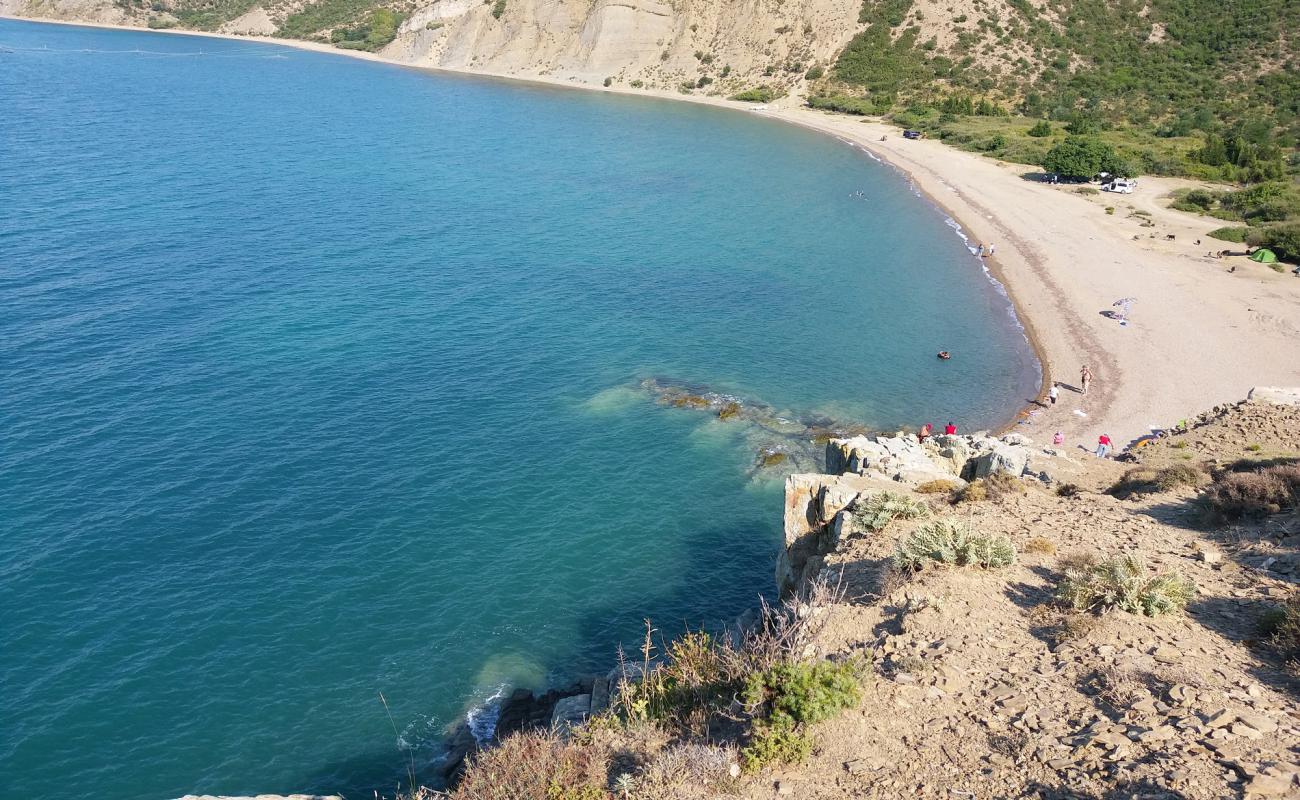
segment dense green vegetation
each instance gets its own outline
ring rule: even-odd
[[[279,35],[291,38],[316,39],[322,31],[351,26],[358,28],[364,27],[373,28],[375,24],[372,12],[378,12],[374,0],[318,0],[286,18],[279,28]],[[345,39],[354,42],[363,41],[371,34],[367,33],[358,39]],[[393,24],[393,35],[400,20],[400,16]],[[380,26],[386,25],[387,21],[381,21]]]
[[[348,28],[335,28],[331,35],[331,41],[340,48],[375,51],[390,43],[395,37],[403,17],[400,13],[384,8],[378,8],[371,12],[362,24]]]
[[[731,96],[731,100],[747,102],[757,102],[764,103],[769,102],[785,95],[785,91],[778,91],[768,86],[764,85],[742,91]]]
[[[1295,148],[1300,135],[1300,53],[1290,32],[1300,29],[1300,4],[1290,0],[1150,0],[1050,0],[1040,9],[1026,0],[1010,1],[1012,13],[1003,15],[984,2],[976,1],[977,18],[953,17],[955,40],[945,48],[923,35],[909,0],[865,0],[859,19],[867,26],[847,46],[810,102],[817,107],[856,113],[894,112],[914,118],[899,123],[912,128],[918,120],[962,136],[963,118],[1012,112],[1035,120],[1013,132],[1001,131],[1003,145],[994,149],[977,142],[971,149],[1009,150],[1000,156],[1040,164],[1050,148],[1031,145],[1060,131],[1051,121],[1066,123],[1065,134],[1097,134],[1138,170],[1248,182],[1279,179],[1300,167]],[[1118,143],[1112,133],[1137,142]]]
[[[1277,181],[1261,183],[1236,191],[1189,190],[1178,192],[1172,205],[1177,209],[1244,224],[1217,229],[1211,235],[1223,240],[1271,248],[1281,258],[1291,261],[1300,261],[1300,188],[1293,183]]]
[[[197,30],[215,30],[223,24],[248,12],[257,4],[257,0],[180,0],[170,3],[159,2],[158,0],[116,0],[115,5],[129,11],[135,10],[166,11],[176,18],[176,23],[165,17],[153,16],[147,23],[150,28],[160,29],[173,27],[178,25]]]

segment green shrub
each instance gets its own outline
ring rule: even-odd
[[[873,533],[883,530],[894,520],[922,518],[929,515],[929,508],[917,500],[906,496],[887,491],[883,491],[855,501],[852,514],[856,528]]]
[[[778,719],[784,717],[797,724],[813,724],[827,720],[858,703],[860,694],[859,683],[865,668],[860,661],[850,659],[838,663],[824,660],[812,662],[791,661],[779,664],[751,675],[745,684],[742,700],[750,709],[761,709],[757,716]]]
[[[992,537],[979,535],[964,524],[949,518],[941,518],[920,526],[897,544],[893,560],[897,568],[908,571],[916,571],[931,562],[954,566],[977,566],[988,569],[1008,566],[1016,561],[1016,551],[1010,540],[1003,536]]]
[[[809,730],[791,724],[787,719],[760,722],[754,725],[749,743],[741,750],[742,768],[747,772],[754,773],[771,764],[800,763],[812,753],[813,739]]]
[[[767,103],[784,96],[785,92],[774,89],[766,85],[764,85],[744,90],[732,95],[729,99],[734,101],[749,102]]]
[[[1101,172],[1130,176],[1136,174],[1133,166],[1121,158],[1111,146],[1095,136],[1078,136],[1072,135],[1054,146],[1047,152],[1042,165],[1046,171],[1069,178],[1089,179]]]
[[[1247,236],[1247,242],[1253,246],[1266,247],[1273,250],[1278,257],[1294,263],[1300,263],[1300,223],[1272,225],[1266,227],[1253,229]]]
[[[821,79],[825,73],[824,67],[814,65],[805,74],[805,79],[811,81]]]
[[[506,0],[495,0],[491,13],[494,18],[499,20],[503,15],[506,8]]]
[[[860,696],[859,684],[865,668],[861,661],[852,659],[836,663],[828,661],[808,662],[788,661],[751,674],[746,681],[741,698],[756,720],[749,743],[740,751],[745,769],[752,772],[772,763],[799,763],[811,752],[812,739],[807,726],[830,719],[842,711],[856,706]]]
[[[1052,127],[1047,120],[1040,120],[1027,131],[1027,135],[1038,138],[1047,137],[1052,135],[1053,131]]]
[[[879,115],[888,111],[888,106],[880,107],[867,98],[850,96],[841,94],[834,94],[830,95],[820,95],[809,97],[807,103],[809,107],[854,115],[869,116]]]
[[[1224,227],[1210,231],[1208,236],[1223,241],[1238,243],[1244,243],[1250,231],[1249,228],[1241,227]]]
[[[1074,609],[1102,612],[1115,609],[1135,614],[1153,616],[1180,611],[1195,595],[1196,588],[1192,581],[1176,573],[1150,574],[1142,558],[1134,554],[1123,554],[1100,562],[1082,560],[1065,567],[1063,577],[1057,588],[1057,598]]]

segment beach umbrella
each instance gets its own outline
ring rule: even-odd
[[[1129,298],[1122,298],[1114,302],[1111,306],[1120,308],[1120,323],[1126,326],[1128,317],[1131,311],[1132,304],[1135,302],[1135,298],[1127,297]]]

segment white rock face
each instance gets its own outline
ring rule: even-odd
[[[1300,406],[1300,387],[1256,387],[1251,389],[1247,397],[1248,401],[1267,403],[1278,405],[1293,405]]]
[[[1003,473],[1017,478],[1024,474],[1029,463],[1032,452],[1024,446],[998,442],[991,451],[977,457],[974,462],[973,478],[984,478],[996,473]]]

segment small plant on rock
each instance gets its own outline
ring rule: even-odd
[[[1074,609],[1104,612],[1113,609],[1153,617],[1182,610],[1196,593],[1195,585],[1191,580],[1177,573],[1150,574],[1141,556],[1129,553],[1098,562],[1080,558],[1064,568],[1064,576],[1058,586],[1057,598]]]
[[[929,508],[917,500],[895,492],[883,491],[856,502],[852,514],[857,529],[872,533],[878,532],[884,529],[894,520],[923,518],[929,515]]]
[[[1003,536],[990,537],[977,534],[966,525],[949,518],[943,518],[920,526],[897,544],[893,559],[894,565],[903,570],[916,571],[931,562],[955,566],[977,566],[988,569],[1008,566],[1016,561],[1016,551],[1010,540]]]

